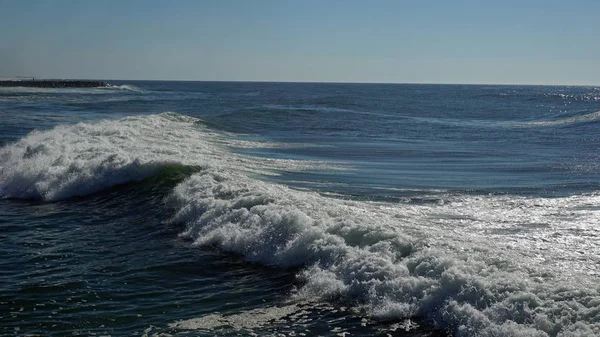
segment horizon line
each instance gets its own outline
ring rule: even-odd
[[[128,79],[106,78],[86,78],[78,77],[70,78],[23,76],[0,76],[0,79],[8,78],[17,79],[23,79],[34,78],[37,80],[64,80],[115,81],[158,82],[178,82],[233,83],[276,83],[319,84],[378,84],[401,85],[475,85],[520,86],[569,86],[592,87],[600,86],[600,84],[559,84],[537,83],[495,83],[489,82],[463,83],[441,82],[386,82],[366,81],[368,82],[352,81],[348,82],[342,81],[305,81],[283,80],[208,80],[186,79]]]

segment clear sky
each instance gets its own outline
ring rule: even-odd
[[[600,0],[488,0],[405,1],[249,0],[137,0],[0,0],[0,77],[27,76],[58,78],[269,81],[375,82],[561,84],[600,84]]]

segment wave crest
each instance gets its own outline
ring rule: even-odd
[[[0,148],[0,197],[7,198],[39,199],[47,201],[60,200],[75,196],[84,196],[123,183],[142,180],[156,174],[167,166],[221,167],[226,166],[247,172],[270,174],[278,170],[292,171],[319,168],[333,168],[328,164],[309,161],[259,158],[232,153],[229,149],[233,147],[256,147],[262,144],[254,142],[243,142],[210,129],[202,120],[171,112],[157,115],[136,116],[115,120],[108,120],[93,124],[83,123],[72,125],[60,125],[48,131],[35,131],[16,143]]]
[[[19,141],[0,149],[0,196],[6,198],[21,198],[51,201],[90,194],[112,186],[132,181],[138,181],[154,175],[163,168],[173,165],[209,165],[214,161],[211,157],[211,150],[215,147],[208,144],[204,133],[198,131],[198,127],[191,118],[187,119],[180,115],[167,113],[145,117],[131,117],[114,121],[105,121],[95,124],[80,123],[73,125],[62,125],[47,131],[35,131]],[[185,159],[189,154],[194,154],[195,162]],[[189,138],[184,142],[184,136]]]

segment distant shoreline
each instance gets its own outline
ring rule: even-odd
[[[38,80],[28,79],[26,80],[0,80],[0,87],[26,87],[49,88],[81,88],[104,87],[110,87],[109,82],[99,81],[75,80]]]

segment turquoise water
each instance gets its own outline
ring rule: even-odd
[[[0,319],[1,335],[178,335],[191,336],[272,335],[443,336],[595,336],[600,334],[600,243],[598,139],[600,88],[588,87],[170,82],[126,82],[113,82],[113,88],[68,89],[0,88]]]

